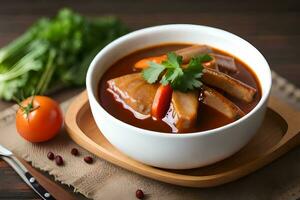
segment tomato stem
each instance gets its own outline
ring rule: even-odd
[[[29,120],[29,116],[30,112],[31,112],[39,108],[41,106],[38,106],[34,107],[34,97],[36,96],[32,96],[32,98],[30,102],[31,103],[29,103],[25,106],[21,105],[21,103],[17,103],[20,107],[23,112],[26,116],[27,120]]]

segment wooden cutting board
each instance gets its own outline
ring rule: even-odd
[[[208,166],[194,169],[184,170],[169,170],[157,168],[140,163],[126,156],[111,145],[98,129],[93,118],[89,105],[86,90],[76,98],[70,106],[65,116],[65,123],[66,129],[72,139],[81,146],[97,156],[123,168],[153,179],[177,185],[192,187],[210,187],[220,185],[235,180],[253,172],[262,167],[270,163],[296,146],[300,144],[300,113],[294,110],[286,104],[272,97],[270,98],[268,107],[264,121],[262,126],[254,137],[242,150],[230,157],[224,160]]]

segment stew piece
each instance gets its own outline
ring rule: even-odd
[[[197,118],[197,114],[199,105],[199,101],[198,99],[199,95],[199,91],[191,91],[184,93],[179,91],[175,91],[172,96],[172,100],[170,108],[170,113],[173,118],[173,123],[174,125],[177,129],[182,131],[187,130],[191,127],[195,126]]]
[[[150,117],[150,113],[152,104],[158,85],[156,84],[148,84],[142,77],[140,73],[134,73],[112,79],[108,81],[107,80],[108,86],[107,90],[114,95],[116,101],[122,103],[123,107],[132,111],[136,118],[141,119],[145,118]]]

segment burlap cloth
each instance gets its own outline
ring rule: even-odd
[[[162,199],[166,200],[170,199],[174,200],[179,199],[296,199],[300,197],[300,148],[297,148],[282,158],[268,166],[250,175],[235,182],[212,188],[202,189],[180,187],[167,184],[146,178],[113,165],[101,159],[94,157],[95,161],[93,164],[89,165],[83,162],[83,157],[91,154],[81,148],[70,139],[66,133],[62,131],[56,138],[48,142],[40,144],[34,144],[27,142],[19,136],[15,129],[14,116],[16,106],[5,110],[0,113],[0,143],[11,150],[16,154],[31,162],[33,166],[47,172],[60,182],[74,187],[76,192],[79,192],[89,198],[96,199],[135,199],[135,191],[140,187],[147,195],[147,199]],[[272,95],[280,96],[292,104],[295,108],[300,109],[300,91],[273,72],[273,86]],[[54,162],[47,159],[47,154],[49,150],[64,157],[65,165],[61,167],[56,166]],[[72,156],[70,152],[73,147],[79,148],[80,156],[76,157]],[[69,100],[61,104],[62,110],[66,110],[71,100]]]

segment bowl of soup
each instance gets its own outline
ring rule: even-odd
[[[271,74],[269,66],[262,54],[253,46],[243,39],[229,32],[215,28],[197,25],[175,24],[147,28],[132,32],[112,42],[100,51],[89,66],[86,83],[89,101],[93,116],[99,129],[109,142],[126,155],[142,163],[160,168],[177,169],[195,168],[211,164],[227,158],[235,153],[248,143],[257,131],[263,120],[271,87]]]

